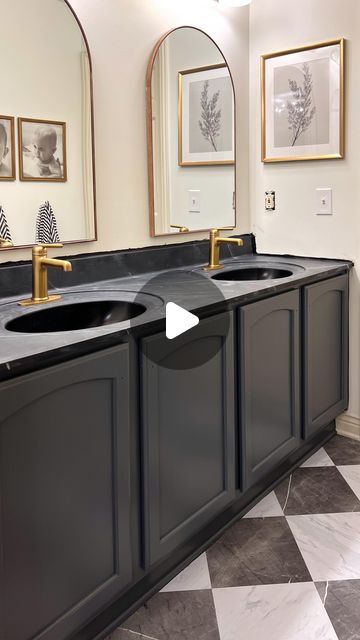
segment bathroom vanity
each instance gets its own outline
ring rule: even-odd
[[[84,31],[68,0],[13,0],[2,13],[2,44],[9,62],[1,71],[7,116],[0,116],[1,152],[0,252],[33,244],[34,286],[30,301],[31,265],[25,262],[0,265],[0,640],[101,640],[190,562],[335,432],[335,420],[348,406],[348,300],[350,261],[258,255],[252,235],[226,239],[219,234],[248,225],[235,214],[247,206],[247,173],[244,157],[236,153],[236,126],[242,154],[246,151],[248,105],[243,103],[248,73],[241,77],[247,55],[236,55],[235,79],[217,43],[201,29],[180,25],[164,34],[139,29],[140,4],[128,37],[150,47],[160,39],[146,61],[137,60],[122,87],[134,86],[137,94],[115,88],[119,80],[99,82],[96,99],[103,122],[95,133],[91,52]],[[144,239],[122,234],[134,214],[142,224],[144,203],[132,197],[134,190],[144,191],[138,133],[144,129],[147,120],[150,237],[162,237],[211,230],[211,258],[207,241],[70,257],[71,263],[46,254],[50,244],[94,242],[97,237],[94,138],[99,139],[102,156],[99,183],[102,236],[114,247]],[[166,339],[166,304],[170,301],[199,316],[200,324],[172,340]],[[106,63],[120,68],[126,49],[118,20],[104,8],[117,52],[96,59],[98,73]],[[89,8],[80,10],[94,25],[98,46],[105,47],[106,33]],[[138,90],[143,81],[147,110],[140,119]],[[52,155],[41,158],[38,142],[50,138]],[[243,206],[237,206],[237,188],[244,192]],[[46,265],[53,299],[49,304]],[[15,148],[15,122],[18,128],[19,149]],[[223,32],[230,43],[234,27]],[[146,77],[136,76],[148,64]],[[219,247],[224,268],[218,269]]]
[[[62,300],[41,308],[56,314],[37,329],[30,317],[34,309],[22,309],[16,303],[29,289],[29,265],[0,267],[0,287],[5,294],[0,307],[0,470],[1,622],[1,640],[87,640],[104,637],[140,603],[169,580],[306,457],[334,435],[335,418],[348,407],[348,294],[350,263],[345,261],[256,255],[252,236],[244,236],[244,248],[223,247],[224,266],[212,286],[222,294],[215,304],[209,297],[207,284],[213,275],[201,271],[207,256],[207,242],[74,258],[72,274],[52,273],[52,286],[63,295]],[[65,306],[90,303],[101,306],[105,302],[143,306],[142,313],[114,324],[61,331]],[[165,303],[174,300],[200,316],[200,324],[172,341],[165,338]],[[257,270],[289,271],[286,277],[255,280],[240,279],[249,268],[254,278]],[[83,323],[91,321],[91,312],[79,315]],[[190,287],[188,276],[194,273],[198,279]],[[10,298],[10,282],[19,289]],[[97,282],[97,273],[105,274],[106,280]]]

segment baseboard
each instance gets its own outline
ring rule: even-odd
[[[360,418],[344,413],[336,420],[336,430],[338,434],[355,440],[360,441]]]

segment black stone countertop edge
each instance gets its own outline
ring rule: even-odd
[[[14,317],[36,311],[39,307],[24,310],[17,306],[17,296],[0,300],[0,381],[6,380],[113,346],[126,340],[131,336],[149,335],[165,330],[165,302],[172,301],[196,313],[202,317],[294,289],[348,272],[354,264],[348,260],[336,260],[278,255],[256,254],[250,251],[224,259],[225,267],[228,271],[246,266],[270,266],[280,268],[291,264],[293,276],[275,280],[230,282],[217,282],[221,298],[214,299],[207,283],[213,274],[205,274],[202,269],[204,261],[175,268],[137,275],[82,284],[61,290],[63,300],[53,305],[65,305],[70,299],[66,297],[71,295],[71,301],[80,302],[89,299],[120,299],[126,297],[135,300],[145,293],[151,303],[147,311],[132,321],[91,329],[43,334],[33,334],[11,333],[5,329],[5,324]],[[192,275],[199,279],[192,291],[190,279]],[[68,274],[62,274],[63,285]]]

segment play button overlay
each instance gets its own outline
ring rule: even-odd
[[[167,339],[171,340],[188,331],[199,324],[199,317],[174,303],[171,302],[166,304],[166,335]]]
[[[223,294],[222,286],[212,281],[210,276],[198,268],[193,270],[189,267],[185,269],[173,269],[161,272],[146,280],[147,276],[136,276],[144,282],[133,302],[144,304],[144,294],[155,297],[159,303],[152,309],[148,308],[142,315],[134,318],[131,322],[140,352],[142,370],[155,374],[150,364],[155,364],[159,375],[166,374],[172,370],[185,372],[196,367],[204,367],[214,358],[221,358],[217,366],[222,367],[223,353],[231,323],[231,314]],[[205,377],[207,372],[203,371]]]

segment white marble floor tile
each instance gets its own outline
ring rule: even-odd
[[[323,448],[321,448],[300,466],[302,467],[318,467],[331,466],[335,466],[333,462],[329,456]]]
[[[206,552],[200,556],[163,588],[161,592],[189,591],[198,590],[211,589],[211,584],[206,554]]]
[[[284,515],[279,502],[274,492],[271,492],[264,498],[250,511],[243,518],[254,518],[275,517]]]
[[[214,589],[213,593],[221,640],[257,640],[265,638],[269,640],[337,640],[337,637],[314,584],[309,582],[277,585],[259,585],[251,587],[243,587],[219,589]]]
[[[343,580],[360,579],[360,513],[342,513],[334,514],[291,516],[287,517],[287,521],[296,540],[313,580],[318,581]]]
[[[360,465],[348,465],[346,466],[338,466],[339,471],[347,482],[356,496],[360,499]]]

